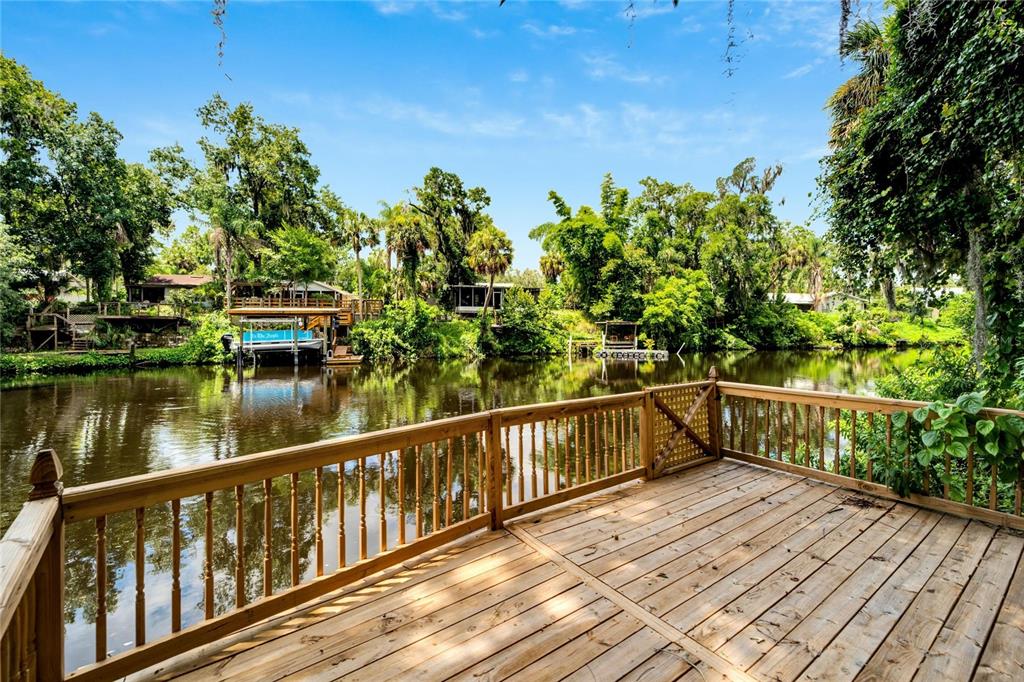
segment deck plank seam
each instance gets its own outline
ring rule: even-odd
[[[745,682],[756,682],[756,678],[737,668],[730,663],[691,638],[670,624],[655,616],[600,579],[562,555],[546,544],[530,535],[526,530],[512,524],[506,527],[511,533],[567,572],[574,575],[605,598],[614,603],[622,609],[677,645],[694,660],[688,661],[695,669],[711,668],[730,679]]]

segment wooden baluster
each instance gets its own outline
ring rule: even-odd
[[[772,459],[771,450],[771,437],[772,431],[771,427],[772,419],[772,402],[769,400],[765,400],[765,417],[764,421],[765,431],[765,455],[768,459]],[[779,439],[779,447],[777,455],[780,461],[783,459],[782,450],[782,433],[781,410],[781,402],[780,405],[780,419],[778,423]]]
[[[292,586],[298,585],[300,581],[299,538],[299,514],[298,495],[299,473],[294,471],[290,476],[290,548],[291,570],[291,582]]]
[[[97,602],[95,656],[97,662],[105,660],[107,649],[107,595],[106,590],[107,574],[106,541],[105,533],[106,527],[106,516],[100,516],[95,519],[96,527],[96,559],[97,581]]]
[[[792,403],[791,408],[790,431],[791,429],[790,458],[790,462],[796,465],[798,429],[798,413],[796,403]]]
[[[348,560],[346,543],[345,538],[345,462],[338,462],[338,568],[344,568]]]
[[[569,427],[569,420],[567,417],[564,424],[565,428],[564,459],[564,469],[565,487],[568,488],[573,486],[570,474],[570,453],[571,441]],[[558,423],[556,419],[556,435],[558,430]]]
[[[531,498],[536,499],[538,496],[538,485],[536,461],[536,421],[530,422],[530,440],[531,446],[530,450],[531,470]]]
[[[639,466],[638,455],[636,447],[636,435],[634,427],[634,408],[627,409],[628,421],[629,445],[631,469]]]
[[[314,469],[314,485],[315,522],[314,537],[316,572],[317,577],[323,576],[324,571],[324,547],[322,531],[323,521],[323,487],[322,483],[323,475],[323,467],[319,466]]]
[[[729,447],[731,450],[735,450],[735,441],[736,431],[735,427],[736,417],[736,408],[734,399],[730,396],[725,396],[727,414],[729,415]]]
[[[785,404],[781,402],[777,403],[778,456],[779,461],[785,461],[784,453],[785,447],[784,443],[785,439],[784,434]],[[790,460],[792,464],[793,457],[791,456]]]
[[[451,526],[453,521],[452,514],[452,505],[453,501],[452,488],[453,477],[452,475],[453,445],[453,438],[449,437],[447,441],[446,460],[446,478],[445,501],[445,523],[446,527]]]
[[[486,509],[486,487],[485,454],[482,432],[476,432],[477,454],[477,514],[483,514]]]
[[[562,489],[560,472],[561,468],[559,460],[559,443],[558,426],[557,419],[554,423],[553,434],[554,456],[553,468],[555,477],[555,490],[558,491]]]
[[[760,454],[760,445],[758,439],[759,402],[756,398],[753,402],[753,420],[751,438],[752,436],[752,454],[756,456]]]
[[[857,410],[851,410],[851,428],[850,451],[849,476],[854,479],[857,479],[856,468],[856,446]]]
[[[543,455],[543,475],[542,488],[544,495],[549,494],[549,462],[548,439],[547,419],[542,423]]]
[[[611,431],[612,438],[615,434],[615,428],[618,428],[618,459],[623,465],[620,471],[626,471],[626,424],[625,417],[622,410],[617,410],[614,412],[615,418],[615,424]]]
[[[584,465],[585,479],[589,482],[595,479],[596,477],[592,476],[591,463],[591,440],[590,435],[589,420],[587,415],[583,415],[582,418],[584,434]]]
[[[886,413],[886,462],[887,466],[891,466],[891,459],[892,451],[891,453],[892,433],[892,418],[891,413]]]
[[[1022,509],[1022,500],[1024,500],[1024,461],[1020,461],[1018,464],[1018,474],[1015,486],[1014,514],[1021,515]]]
[[[273,594],[273,555],[272,540],[273,536],[272,503],[272,479],[265,479],[263,483],[264,505],[264,536],[263,559],[263,594],[268,597]]]
[[[601,455],[604,460],[604,473],[605,477],[612,470],[608,468],[608,416],[602,412],[601,415],[601,427],[602,435],[601,439],[602,451]]]
[[[574,468],[575,480],[577,485],[580,483],[582,466],[581,459],[579,425],[580,427],[581,418],[578,414],[573,420],[573,427],[575,451],[574,462]]]
[[[818,466],[819,470],[824,470],[825,454],[825,435],[826,431],[825,426],[825,406],[818,406],[819,424],[819,451]]]
[[[385,477],[386,459],[386,453],[379,454],[379,477],[378,486],[379,508],[379,551],[384,553],[387,549],[386,497],[386,481]],[[450,457],[450,452],[451,442],[449,439],[449,462],[448,466],[449,470],[449,505],[448,512],[450,525],[450,485],[451,479],[450,472],[451,468]]]
[[[236,586],[235,606],[239,608],[245,605],[245,568],[244,545],[244,485],[235,485],[235,505],[236,517],[235,521],[236,549],[236,572],[235,577]]]
[[[810,456],[810,405],[805,404],[804,409],[804,425],[805,429],[804,438],[804,466],[809,468],[811,467]]]
[[[505,439],[503,484],[505,485],[505,497],[506,506],[511,506],[513,502],[513,472],[510,442],[511,425],[504,427],[504,439]]]
[[[873,482],[873,465],[870,451],[866,455],[866,480],[869,482]],[[873,428],[874,416],[874,412],[868,412],[867,421],[868,419],[868,431],[870,435],[869,443],[874,440],[874,433]]]
[[[517,428],[518,444],[518,474],[517,478],[518,482],[519,501],[522,502],[525,500],[525,480],[523,427],[520,423]]]
[[[974,506],[974,453],[973,444],[969,444],[968,447],[966,469],[965,494],[965,503],[970,506]]]
[[[416,459],[415,464],[415,529],[416,539],[422,538],[423,532],[422,493],[422,445],[417,444],[414,450]]]
[[[204,587],[204,614],[206,619],[214,618],[213,569],[213,515],[212,511],[213,499],[213,492],[206,492],[205,497],[205,536]]]
[[[141,646],[146,643],[146,508],[138,507],[135,511],[135,646]]]
[[[834,408],[835,424],[834,428],[835,434],[835,440],[834,444],[835,448],[833,473],[840,474],[841,443],[840,420],[840,408]]]
[[[397,451],[398,463],[398,520],[397,529],[398,537],[397,541],[400,546],[406,543],[406,529],[405,496],[404,461],[405,449],[400,449]]]
[[[437,441],[431,442],[433,491],[432,502],[432,521],[431,532],[435,532],[439,527],[441,518],[440,503],[440,471],[437,453]]]
[[[991,475],[989,497],[989,509],[994,511],[997,509],[998,501],[998,466],[994,461],[990,468]]]
[[[172,577],[171,600],[171,632],[178,632],[181,628],[181,600],[180,577],[181,541],[180,500],[174,498],[171,502],[172,516]]]
[[[463,499],[462,510],[462,520],[468,519],[470,515],[470,477],[469,456],[468,439],[466,433],[462,437],[463,460],[462,479],[462,495]]]
[[[367,524],[366,518],[367,510],[366,483],[366,458],[361,456],[358,460],[358,473],[359,485],[358,489],[359,499],[359,559],[364,560],[368,557]]]

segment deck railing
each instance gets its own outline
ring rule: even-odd
[[[483,528],[501,528],[505,520],[638,478],[651,478],[727,456],[893,497],[876,479],[866,444],[884,442],[893,414],[919,408],[918,403],[720,382],[713,368],[708,380],[608,396],[506,408],[61,490],[59,461],[51,450],[40,453],[32,472],[33,493],[0,545],[0,616],[4,680],[113,680],[210,642]],[[1022,528],[1020,473],[1012,485],[988,486],[974,478],[999,477],[972,460],[966,464],[972,489],[963,502],[933,481],[909,502]],[[86,570],[95,592],[95,663],[63,675],[64,571]],[[112,655],[107,610],[117,589],[133,593],[134,631],[128,649]],[[158,595],[170,591],[170,612],[154,614],[146,606],[155,559],[146,552],[159,543],[169,586],[157,584]],[[92,541],[89,556],[64,570],[65,531]],[[987,492],[994,495],[982,509],[973,504]],[[201,598],[191,609],[185,594]]]

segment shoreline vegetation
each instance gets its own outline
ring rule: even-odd
[[[575,341],[600,340],[600,331],[577,310],[550,308],[544,294],[538,302],[520,289],[512,288],[491,330],[479,321],[451,316],[429,303],[406,301],[389,305],[381,317],[355,325],[351,337],[354,348],[372,364],[412,361],[419,358],[448,359],[552,357],[567,352],[570,337]],[[827,313],[802,312],[787,304],[776,305],[781,312],[778,328],[788,344],[775,346],[755,345],[725,331],[709,336],[702,346],[683,344],[668,351],[761,350],[845,350],[865,348],[893,348],[966,346],[970,327],[963,311],[972,309],[969,294],[949,300],[934,320],[928,317],[914,319],[906,312],[889,312],[882,308],[857,309],[851,306]],[[225,315],[216,313],[195,318],[186,342],[175,347],[138,348],[134,353],[96,350],[74,353],[55,351],[8,353],[0,354],[0,378],[10,379],[138,368],[223,364],[231,360],[220,344],[221,335],[234,331]],[[647,331],[641,325],[640,345],[652,343]]]

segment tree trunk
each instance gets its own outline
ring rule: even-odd
[[[229,249],[225,249],[224,263],[225,267],[225,287],[227,306],[228,308],[232,307],[233,291],[232,266],[233,264],[233,254]]]
[[[489,279],[489,283],[487,292],[485,296],[484,304],[481,316],[482,318],[486,318],[487,313],[488,309],[492,296],[493,291],[494,275],[491,275]]]
[[[363,298],[363,275],[360,257],[360,250],[357,245],[354,249],[357,271],[357,298],[362,301]]]
[[[982,256],[984,245],[980,226],[968,227],[968,242],[967,273],[968,285],[975,295],[974,331],[972,341],[972,347],[974,360],[979,370],[987,348],[988,338],[987,308],[984,292],[984,276],[982,260]]]
[[[881,282],[881,290],[888,310],[891,312],[896,309],[896,301],[894,283],[893,279],[891,275],[886,275]]]

